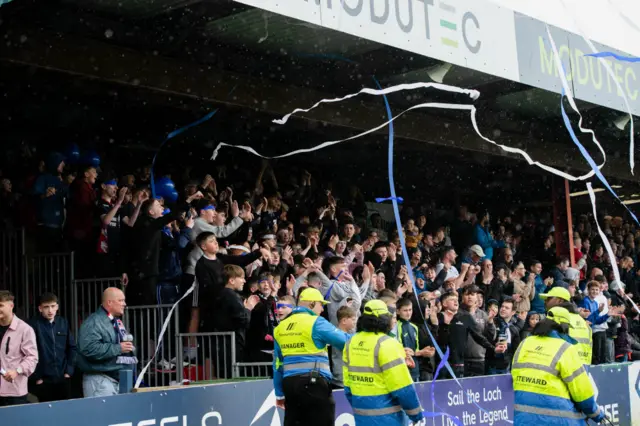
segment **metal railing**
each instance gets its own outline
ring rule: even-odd
[[[126,308],[123,320],[126,328],[134,337],[134,343],[137,349],[136,355],[140,362],[140,367],[138,371],[152,358],[158,345],[162,327],[173,305],[157,305],[155,306],[132,306]],[[152,364],[145,374],[143,381],[144,385],[149,387],[168,386],[178,378],[180,371],[182,357],[177,340],[179,329],[179,310],[175,308]]]
[[[256,379],[260,378],[267,379],[273,377],[273,364],[269,362],[241,363],[239,362],[234,364],[234,378],[249,378]]]
[[[236,358],[235,333],[231,332],[215,332],[211,333],[181,333],[177,335],[178,347],[178,352],[184,361],[183,368],[178,368],[178,382],[182,383],[186,380],[190,382],[198,382],[222,379],[229,379],[234,378],[234,366]]]
[[[71,324],[72,332],[77,336],[81,323],[100,306],[102,294],[108,287],[117,287],[123,289],[122,281],[120,277],[114,277],[111,278],[77,279],[72,282],[72,295],[73,299],[71,309],[72,314],[67,318]]]
[[[17,299],[24,301],[25,313],[26,318],[32,317],[37,310],[38,297],[45,292],[51,292],[57,295],[60,307],[59,314],[66,317],[72,315],[74,299],[72,292],[72,283],[74,279],[74,252],[66,253],[38,254],[26,258],[25,277],[24,286],[15,293]]]

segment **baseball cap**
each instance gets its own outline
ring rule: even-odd
[[[558,307],[551,308],[548,312],[548,317],[554,321],[559,324],[567,324],[571,328],[571,319],[569,311],[566,308]]]
[[[571,281],[578,279],[579,279],[580,275],[580,271],[577,269],[573,268],[569,268],[568,267],[564,274],[565,278]]]
[[[109,180],[104,182],[104,185],[107,186],[117,186],[117,181],[115,179],[111,179]]]
[[[310,302],[319,302],[323,304],[328,304],[331,302],[326,301],[322,295],[317,289],[309,287],[305,289],[300,293],[299,301]]]
[[[485,257],[485,254],[483,250],[480,246],[476,244],[471,246],[470,249],[471,252],[482,258]]]
[[[364,315],[372,315],[378,317],[385,315],[391,315],[387,305],[381,300],[370,300],[365,306],[363,312]]]
[[[560,287],[555,287],[546,293],[540,294],[539,297],[543,299],[554,297],[556,297],[566,301],[570,301],[571,300],[571,296],[569,292],[566,288]]]

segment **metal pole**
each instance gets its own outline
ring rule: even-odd
[[[575,262],[574,247],[573,230],[572,219],[571,202],[570,195],[569,182],[566,178],[564,182],[565,192],[566,211],[567,219],[567,224],[568,228],[567,230],[569,245],[569,250],[570,262],[573,267],[577,266]]]

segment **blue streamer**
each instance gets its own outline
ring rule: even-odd
[[[376,203],[381,203],[387,201],[396,201],[399,203],[403,203],[403,201],[404,201],[402,197],[388,197],[386,198],[375,198]]]
[[[565,94],[565,92],[563,88],[560,104],[561,102],[561,111],[564,123],[573,141],[598,178],[614,197],[622,204],[632,217],[637,224],[640,224],[636,216],[618,196],[599,169],[593,159],[578,139],[573,129],[568,116],[566,113],[563,102]]]
[[[634,63],[636,62],[640,62],[640,57],[635,57],[620,55],[613,52],[607,51],[603,51],[601,52],[589,54],[585,54],[584,56],[589,56],[597,58],[612,57],[620,61],[630,62]]]
[[[393,204],[394,216],[402,250],[402,255],[406,266],[410,265],[410,261],[404,237],[398,204],[398,198],[396,194],[393,168],[394,138],[394,128],[393,121],[389,122],[388,143],[388,177],[391,196],[390,198]],[[425,327],[433,343],[435,348],[441,359],[439,369],[446,368],[453,379],[460,388],[465,389],[456,376],[447,360],[448,354],[443,353],[436,340],[429,328],[423,312],[420,312],[424,322]],[[417,301],[419,306],[421,306],[417,295],[418,293],[415,277],[411,268],[407,266],[407,271],[414,290],[413,294]],[[382,94],[389,121],[393,116],[386,95]],[[488,412],[474,401],[474,405],[481,411],[488,414]],[[373,79],[379,89],[383,89],[374,75]],[[436,378],[435,375],[431,385],[434,386]]]
[[[189,129],[197,126],[209,120],[218,112],[219,108],[217,108],[212,111],[203,117],[191,123],[168,134],[165,140],[161,144],[156,151],[153,158],[150,173],[150,180],[152,196],[153,198],[157,198],[156,197],[154,177],[154,169],[156,160],[159,153],[162,148],[168,141],[184,132]],[[234,92],[238,85],[235,85],[227,95],[227,99]]]
[[[436,381],[442,369],[446,367],[450,353],[450,349],[451,348],[447,347],[445,353],[437,367],[435,374],[430,386],[430,394],[432,405],[442,412],[430,412],[424,413],[425,417],[433,417],[446,416],[452,419],[451,421],[456,425],[463,426],[463,424],[458,417],[449,414],[443,411],[441,407],[436,403],[435,398],[435,387]]]

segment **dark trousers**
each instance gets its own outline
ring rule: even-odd
[[[485,369],[485,362],[476,360],[465,360],[464,369],[464,377],[474,377],[483,376],[486,374]]]
[[[29,390],[37,397],[39,402],[43,402],[60,401],[70,399],[70,379],[65,379],[62,381],[51,381],[45,379],[42,384],[38,385],[30,383]]]
[[[157,303],[161,305],[165,304],[169,304],[173,305],[180,298],[179,286],[181,278],[180,276],[171,280],[165,280],[157,284]]]
[[[592,334],[593,345],[592,358],[592,364],[597,365],[605,363],[606,357],[607,346],[606,331],[600,331]]]
[[[284,426],[334,426],[335,422],[335,401],[332,395],[330,384],[327,380],[321,377],[317,378],[312,384],[310,375],[297,375],[283,378],[283,390],[285,398],[285,411]]]
[[[15,397],[8,396],[6,397],[0,397],[0,407],[4,407],[11,406],[28,404],[27,395],[23,395],[25,396]]]

